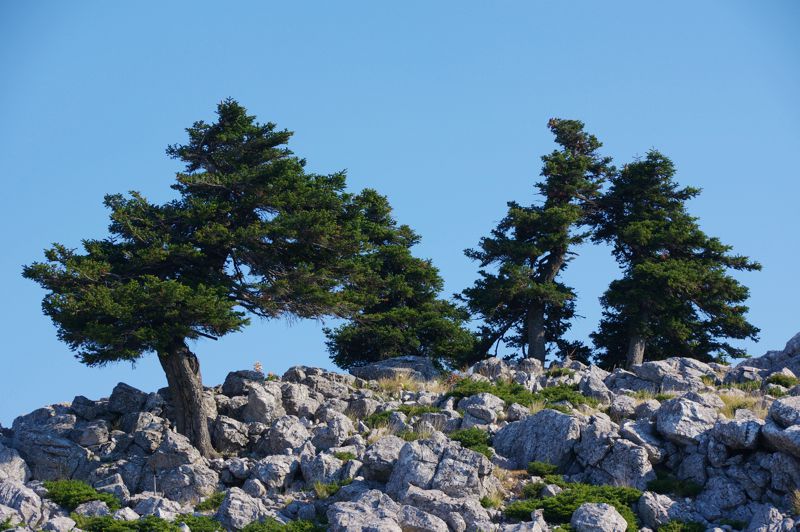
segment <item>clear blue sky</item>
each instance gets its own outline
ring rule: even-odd
[[[261,119],[297,131],[291,146],[318,172],[348,169],[350,188],[374,187],[389,197],[399,218],[424,236],[416,253],[433,259],[445,278],[448,293],[459,291],[474,281],[476,267],[461,254],[500,220],[507,200],[531,201],[541,155],[554,147],[546,127],[548,117],[579,118],[605,143],[604,151],[621,163],[656,147],[674,159],[681,183],[701,186],[705,192],[690,205],[705,230],[763,263],[765,270],[740,277],[752,290],[750,318],[762,331],[762,342],[744,344],[753,355],[781,347],[800,327],[799,241],[800,155],[800,3],[793,1],[595,1],[217,2],[35,2],[6,0],[0,4],[0,144],[2,255],[0,422],[7,426],[16,415],[81,394],[94,398],[107,395],[120,379],[149,391],[166,384],[155,359],[98,369],[82,367],[56,338],[54,326],[40,313],[41,288],[19,276],[22,265],[41,258],[42,249],[55,240],[77,248],[81,238],[104,236],[107,222],[102,195],[135,189],[156,201],[168,200],[176,163],[163,155],[166,145],[184,140],[183,129],[197,119],[211,119],[216,102],[234,96]],[[319,323],[256,322],[243,334],[196,344],[206,384],[220,383],[229,370],[251,367],[256,360],[277,373],[294,364],[329,366]],[[597,298],[618,271],[605,249],[584,249],[565,277],[579,290],[582,319],[574,326],[574,337],[585,339],[600,317]]]

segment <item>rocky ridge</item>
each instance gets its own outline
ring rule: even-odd
[[[611,372],[570,360],[546,369],[533,360],[509,362],[493,358],[477,363],[463,376],[434,376],[426,362],[409,358],[356,370],[357,377],[297,365],[278,378],[253,371],[230,372],[222,385],[206,390],[213,444],[223,457],[209,460],[173,429],[166,390],[148,394],[120,382],[106,399],[92,400],[78,395],[70,404],[51,405],[17,418],[10,429],[0,429],[0,522],[19,530],[77,530],[74,515],[50,499],[42,481],[75,478],[117,498],[123,506],[114,512],[104,501],[87,502],[74,509],[78,515],[108,515],[128,521],[151,515],[170,520],[192,513],[212,515],[228,531],[269,518],[285,523],[296,519],[325,523],[329,530],[443,531],[553,531],[559,521],[577,531],[657,530],[679,520],[707,530],[787,531],[800,529],[800,387],[794,374],[800,373],[800,333],[782,349],[733,367],[675,358]],[[628,487],[624,494],[637,497],[630,506],[595,496],[575,502],[563,516],[566,493],[600,493],[595,486]],[[218,497],[219,507],[198,511],[199,502]]]

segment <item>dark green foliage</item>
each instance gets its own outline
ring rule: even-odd
[[[582,121],[551,119],[548,124],[560,148],[543,157],[542,181],[535,185],[543,201],[526,206],[509,201],[507,214],[489,236],[481,239],[478,249],[466,250],[466,255],[480,264],[480,278],[460,296],[471,312],[482,319],[481,346],[484,351],[501,342],[512,348],[521,348],[523,354],[543,360],[548,349],[554,346],[563,352],[571,352],[581,347],[562,339],[575,312],[575,291],[558,280],[559,275],[571,258],[574,246],[584,241],[587,235],[579,229],[585,223],[588,207],[598,195],[601,184],[611,161],[596,154],[601,144],[594,136],[584,132]]]
[[[605,503],[613,505],[625,519],[628,524],[628,532],[634,532],[638,530],[636,518],[630,506],[641,497],[641,492],[635,489],[627,487],[599,486],[577,483],[568,483],[562,492],[554,496],[540,499],[534,498],[517,501],[507,506],[504,512],[509,517],[525,520],[529,520],[531,512],[536,509],[543,509],[545,518],[548,522],[557,523],[568,523],[574,511],[583,504],[588,502],[597,503]]]
[[[661,494],[674,495],[680,497],[696,497],[703,490],[702,486],[691,480],[679,480],[672,475],[663,471],[656,471],[657,478],[648,483],[647,490]]]
[[[250,523],[242,529],[242,532],[325,532],[326,528],[310,521],[290,521],[286,524],[282,524],[273,518],[268,518],[263,521]]]
[[[558,469],[556,465],[540,461],[533,461],[528,464],[527,469],[529,474],[543,477],[547,475],[552,475],[557,473]]]
[[[575,371],[567,368],[556,367],[555,368],[551,368],[545,373],[549,377],[555,377],[553,378],[564,376],[571,376],[575,374]]]
[[[599,359],[605,367],[621,366],[629,352],[628,366],[643,354],[645,361],[681,356],[710,361],[741,357],[744,351],[729,344],[726,339],[757,338],[758,329],[746,321],[748,289],[728,274],[729,270],[747,271],[760,269],[760,265],[743,256],[730,254],[732,248],[705,234],[699,227],[696,218],[688,214],[685,203],[698,194],[699,188],[679,188],[673,178],[675,171],[672,161],[656,151],[650,151],[645,159],[628,164],[612,178],[609,190],[600,199],[594,212],[595,240],[612,243],[614,255],[624,272],[622,279],[613,281],[601,299],[605,311],[598,331],[592,335],[595,345],[602,349]]]
[[[787,388],[791,388],[800,382],[797,378],[792,376],[779,373],[776,373],[769,376],[766,380],[767,383],[779,385]]]
[[[364,256],[360,265],[364,270],[361,277],[348,287],[364,299],[363,308],[346,323],[335,329],[325,329],[327,347],[334,362],[342,368],[349,368],[399,356],[412,355],[428,357],[441,366],[459,367],[475,360],[475,336],[464,326],[469,317],[467,313],[450,302],[437,297],[443,288],[443,281],[438,271],[429,261],[414,257],[409,249],[419,241],[419,237],[407,226],[400,226],[395,232],[385,231],[380,234],[380,239],[374,242],[377,251]],[[394,226],[387,207],[387,212],[383,213],[384,225]]]
[[[751,393],[760,391],[762,386],[762,381],[758,380],[751,380],[747,381],[723,384],[720,388],[726,389],[737,389],[742,391]]]
[[[388,424],[390,416],[394,412],[391,410],[384,411],[378,412],[372,414],[364,419],[364,423],[371,428],[376,428],[384,426]]]
[[[334,455],[337,459],[341,460],[347,462],[345,461],[355,460],[357,457],[354,453],[350,452],[335,452]]]
[[[489,509],[497,508],[501,506],[502,502],[503,501],[496,497],[483,496],[479,501],[482,507]]]
[[[657,528],[657,532],[703,532],[706,530],[706,526],[696,522],[691,522],[675,521],[673,520]]]
[[[97,517],[87,517],[72,513],[71,518],[77,522],[77,527],[87,532],[180,532],[179,523],[185,523],[194,532],[220,532],[225,530],[220,523],[209,517],[204,516],[180,515],[172,522],[153,516],[147,516],[135,521],[128,521],[114,520],[111,516]]]
[[[597,400],[587,397],[577,391],[577,386],[562,384],[545,388],[539,392],[531,392],[521,384],[501,381],[494,382],[478,381],[471,379],[461,379],[450,389],[449,395],[458,398],[468,397],[480,393],[491,393],[509,404],[518,403],[524,406],[529,406],[535,402],[543,402],[550,408],[556,408],[560,405],[551,405],[561,401],[567,401],[574,405],[587,404],[591,406],[597,406]]]
[[[84,239],[81,252],[56,244],[44,253],[47,260],[24,267],[23,275],[39,283],[46,291],[42,308],[57,326],[58,335],[86,365],[101,365],[116,361],[135,361],[146,354],[156,352],[165,371],[176,411],[176,424],[207,457],[214,454],[204,420],[199,364],[186,345],[186,339],[215,338],[237,331],[249,323],[248,314],[264,318],[319,318],[325,316],[350,316],[372,301],[360,286],[375,275],[368,260],[386,244],[408,242],[408,231],[394,224],[387,199],[368,189],[357,195],[347,192],[344,172],[322,175],[305,171],[305,160],[295,156],[286,146],[291,134],[270,123],[260,125],[239,103],[228,99],[217,106],[217,121],[211,124],[200,121],[188,128],[188,144],[171,146],[166,152],[186,165],[172,186],[179,197],[160,205],[151,203],[138,193],[106,196],[105,203],[110,211],[109,237],[101,240]]]
[[[114,511],[121,507],[120,501],[112,494],[99,492],[89,485],[84,482],[77,480],[58,480],[54,481],[45,481],[44,486],[47,490],[47,497],[59,505],[71,511],[81,504],[91,501],[101,501],[106,503],[110,510]]]
[[[203,501],[198,504],[194,509],[201,512],[206,511],[215,511],[219,508],[226,496],[226,492],[222,491],[218,491]]]
[[[522,497],[529,499],[535,499],[540,497],[541,491],[545,486],[545,482],[529,482],[523,486],[521,493]]]
[[[9,517],[4,520],[0,522],[0,531],[12,528],[12,521],[10,517]]]
[[[458,441],[464,447],[480,453],[491,459],[493,455],[490,445],[490,438],[487,432],[476,427],[458,430],[454,431],[448,435],[451,440]]]

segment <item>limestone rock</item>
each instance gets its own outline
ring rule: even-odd
[[[560,466],[566,466],[573,457],[573,448],[580,438],[581,434],[581,423],[576,417],[549,409],[545,409],[520,421],[511,423],[502,428],[494,437],[494,447],[498,454],[507,458],[519,469],[525,468],[530,461],[541,461]]]
[[[626,532],[628,524],[615,507],[609,504],[601,503],[583,503],[573,514],[570,523],[576,532]]]
[[[426,357],[412,356],[403,356],[391,358],[370,364],[349,368],[351,374],[366,380],[392,379],[399,378],[410,378],[422,381],[431,380],[440,376],[441,372],[433,363],[431,359]]]

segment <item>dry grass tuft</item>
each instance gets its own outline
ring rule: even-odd
[[[790,500],[790,504],[793,512],[795,516],[800,516],[800,488],[794,490],[789,496]]]
[[[724,416],[730,419],[734,418],[737,410],[744,409],[752,411],[755,416],[763,420],[767,415],[769,406],[766,400],[761,396],[746,395],[748,396],[736,395],[722,394],[719,396],[725,406],[719,412]]]

